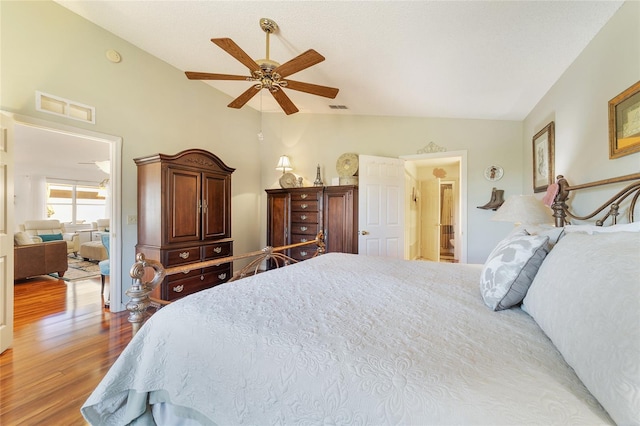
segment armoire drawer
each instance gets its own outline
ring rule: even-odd
[[[167,300],[172,301],[194,293],[220,284],[226,282],[231,277],[231,271],[230,264],[225,264],[227,267],[215,272],[199,273],[194,276],[174,281],[166,281],[166,290]]]
[[[208,245],[203,247],[204,252],[203,257],[204,260],[208,260],[217,258],[222,257],[232,256],[233,252],[232,241],[226,241]]]
[[[167,267],[179,265],[186,263],[191,263],[200,261],[200,247],[192,247],[188,248],[184,248],[172,250],[168,250],[166,253],[167,257],[167,264],[163,266]]]

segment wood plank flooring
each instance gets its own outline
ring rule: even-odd
[[[43,276],[15,282],[14,287],[15,292],[14,313],[14,341],[12,347],[0,355],[0,425],[87,425],[79,409],[119,355],[131,338],[131,327],[127,320],[128,312],[111,313],[104,307],[104,300],[100,294],[100,278],[68,282],[48,276]]]

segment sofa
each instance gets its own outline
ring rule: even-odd
[[[58,240],[63,240],[67,246],[67,254],[72,254],[77,255],[80,246],[78,233],[72,232],[65,232],[64,226],[59,220],[49,219],[47,220],[33,220],[25,221],[24,224],[20,225],[20,230],[26,232],[29,236],[41,238],[39,242],[44,242]]]
[[[36,242],[31,239],[31,243],[24,239],[27,234],[14,237],[14,280],[53,273],[56,272],[61,279],[63,277],[68,268],[68,249],[67,242],[62,240],[58,240],[46,242]]]

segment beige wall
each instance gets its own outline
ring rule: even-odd
[[[136,170],[133,158],[159,152],[171,154],[187,148],[201,148],[216,153],[228,166],[236,168],[232,178],[233,234],[236,252],[254,250],[259,246],[261,230],[259,224],[260,166],[255,128],[259,127],[259,114],[251,109],[233,110],[226,108],[229,98],[204,83],[189,81],[182,72],[52,2],[13,2],[1,1],[0,6],[1,50],[0,109],[31,117],[122,137],[122,217],[137,214]],[[96,107],[96,125],[91,125],[35,111],[34,101],[36,89]],[[134,258],[134,249],[137,239],[137,228],[123,221],[121,238],[123,258],[121,279],[124,287],[129,287],[128,270]],[[117,65],[106,60],[105,52],[112,47],[122,55],[122,62]]]
[[[490,221],[491,213],[475,207],[485,204],[493,186],[505,189],[505,196],[531,192],[531,136],[551,120],[556,121],[556,170],[579,182],[639,171],[639,154],[609,161],[607,151],[607,101],[637,80],[640,75],[640,3],[627,2],[523,122],[435,118],[300,114],[287,117],[281,114],[261,114],[248,108],[237,111],[225,107],[231,99],[203,83],[186,80],[183,73],[83,19],[52,2],[2,2],[0,6],[1,30],[0,109],[122,137],[123,218],[136,213],[135,168],[132,158],[157,152],[172,153],[193,147],[211,150],[236,171],[233,176],[233,231],[236,253],[255,249],[265,243],[264,189],[276,186],[279,173],[274,169],[279,155],[290,154],[297,174],[303,176],[309,184],[315,179],[316,165],[320,163],[325,184],[336,176],[335,161],[344,152],[394,157],[415,154],[431,141],[452,151],[468,151],[468,262],[483,262],[491,249],[509,230],[512,225]],[[97,124],[88,125],[36,112],[33,104],[36,89],[96,107]],[[123,275],[133,258],[136,239],[136,226],[123,224]],[[501,164],[505,172],[503,179],[494,184],[483,179],[483,169],[492,164]],[[105,51],[111,47],[122,53],[122,63],[114,64],[106,60]],[[260,142],[256,135],[261,127],[265,139]]]
[[[608,159],[608,101],[640,80],[640,1],[627,1],[617,12],[524,120],[524,148],[523,167],[526,171],[524,185],[525,191],[532,192],[532,175],[531,171],[532,153],[531,143],[533,135],[551,121],[555,121],[555,174],[562,174],[574,185],[639,172],[640,168],[640,152],[616,159]],[[574,206],[579,213],[587,213],[604,196],[596,190],[575,199]]]
[[[335,165],[339,155],[348,152],[370,155],[394,157],[417,154],[418,150],[433,142],[449,151],[467,150],[468,156],[468,241],[467,261],[471,263],[483,263],[492,247],[509,232],[503,223],[490,221],[493,212],[475,208],[488,202],[493,185],[503,189],[507,195],[522,194],[523,174],[523,163],[522,122],[511,121],[471,120],[435,118],[383,117],[339,115],[299,114],[287,117],[275,114],[265,114],[263,129],[264,141],[259,144],[262,161],[262,184],[265,188],[277,186],[278,173],[275,169],[279,155],[285,154],[289,155],[295,168],[292,173],[303,176],[310,183],[314,181],[317,163],[321,165],[323,181],[329,184],[337,175]],[[484,169],[491,164],[500,164],[504,169],[504,176],[498,183],[485,180],[483,176]]]

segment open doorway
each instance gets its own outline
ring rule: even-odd
[[[467,186],[466,175],[466,151],[456,151],[403,156],[409,189],[407,190],[410,216],[405,221],[405,238],[408,243],[405,251],[410,259],[422,259],[447,262],[467,263],[467,246],[466,235],[467,221],[466,190]]]
[[[79,151],[92,146],[102,146],[107,148],[100,152],[105,153],[109,162],[109,184],[106,188],[110,200],[108,204],[109,216],[111,220],[109,257],[110,261],[110,284],[109,289],[110,309],[115,312],[123,310],[121,281],[121,246],[113,241],[120,237],[121,227],[121,209],[119,185],[121,148],[122,138],[24,116],[11,115],[16,127],[13,144],[15,151],[15,172],[17,176],[21,161],[29,164],[29,170],[38,170],[39,181],[44,181],[44,177],[64,173],[77,181],[104,180],[105,172],[100,172],[97,165],[91,164],[95,157],[79,157]],[[45,218],[41,212],[32,218]],[[22,179],[17,179],[15,185],[19,186]],[[18,196],[18,187],[16,187],[16,196]],[[77,169],[74,175],[73,169]]]

